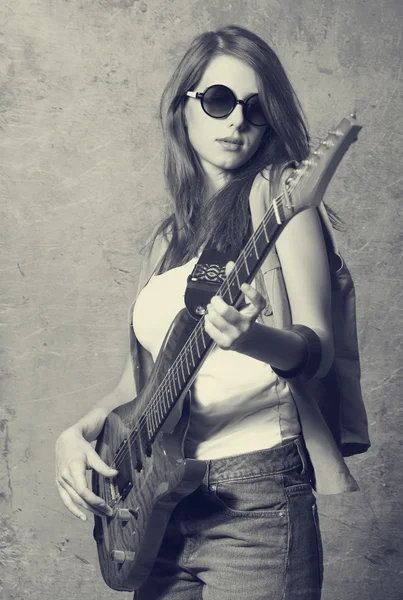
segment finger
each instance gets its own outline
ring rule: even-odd
[[[91,506],[108,514],[112,514],[112,509],[107,505],[103,499],[96,495],[88,488],[84,470],[83,469],[83,465],[85,467],[81,461],[77,460],[70,463],[70,471],[73,485],[71,486],[81,498]]]
[[[62,481],[61,485],[64,490],[69,496],[72,502],[73,502],[73,506],[78,505],[95,514],[101,517],[111,516],[111,509],[107,511],[105,510],[101,510],[89,504],[79,496],[73,488],[66,481]],[[108,508],[105,502],[105,508]]]
[[[56,482],[57,488],[62,501],[68,510],[75,516],[79,518],[84,521],[87,521],[87,516],[81,511],[78,508],[73,502],[71,497],[69,494],[62,486],[57,480]]]
[[[241,285],[241,289],[245,296],[247,297],[258,312],[258,314],[265,308],[266,302],[262,295],[252,286],[248,284],[244,283]]]
[[[235,335],[238,329],[243,326],[242,317],[239,312],[231,307],[226,306],[217,310],[213,304],[209,304],[207,307],[206,319],[212,323],[219,331],[233,335]],[[230,308],[232,310],[226,310]]]
[[[235,265],[235,263],[234,261],[230,261],[226,264],[225,269],[225,275],[227,278],[233,269]]]
[[[116,469],[112,468],[108,465],[102,460],[97,452],[91,447],[87,453],[87,457],[88,467],[93,469],[102,475],[106,477],[111,477],[115,476],[119,473]]]
[[[211,338],[220,348],[228,350],[233,343],[233,339],[229,335],[224,333],[220,330],[210,321],[205,320],[205,331]]]
[[[238,323],[240,319],[239,311],[233,307],[229,306],[220,296],[213,296],[207,308],[207,314],[213,315],[217,315],[229,322],[227,323],[234,325]]]

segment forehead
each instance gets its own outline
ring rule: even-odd
[[[209,62],[199,83],[198,87],[205,89],[207,87],[214,84],[220,84],[228,86],[235,92],[237,96],[241,98],[246,95],[258,92],[258,81],[254,70],[245,62],[233,56],[227,55],[218,55]]]

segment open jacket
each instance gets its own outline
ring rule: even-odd
[[[359,396],[353,395],[350,402],[342,407],[329,405],[339,400],[332,398],[325,386],[329,386],[329,380],[314,378],[308,381],[287,381],[297,408],[304,440],[314,471],[313,489],[322,494],[332,494],[359,490],[358,485],[348,469],[343,456],[366,451],[369,447],[368,428],[365,410]],[[256,287],[269,303],[259,319],[262,323],[281,328],[291,324],[291,315],[280,263],[274,247],[265,260],[256,278]],[[134,335],[132,317],[135,299],[129,308],[129,329],[130,349],[137,394],[149,378],[153,363],[151,355],[140,344]],[[268,179],[259,174],[254,181],[250,196],[250,207],[253,226],[255,230],[269,206],[270,194]],[[144,261],[140,272],[137,296],[160,264],[168,245],[168,240],[163,236],[159,236],[155,241],[149,255]],[[322,205],[319,210],[322,222],[332,236],[331,229],[325,209]],[[347,414],[344,420],[340,419],[340,412]],[[327,407],[323,405],[323,398],[328,399]]]

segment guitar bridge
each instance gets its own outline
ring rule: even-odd
[[[125,499],[133,487],[133,483],[129,480],[124,477],[120,473],[114,478],[105,478],[105,498],[106,502],[109,506],[113,508],[117,504]]]
[[[115,458],[123,456],[123,460],[121,460],[117,463],[118,473],[115,477],[105,477],[105,499],[108,505],[112,507],[125,499],[131,490],[133,486],[131,474],[131,455],[128,446],[128,442],[126,438],[120,445],[116,452]]]

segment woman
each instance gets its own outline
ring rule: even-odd
[[[212,297],[205,316],[205,329],[216,345],[194,381],[191,418],[185,446],[185,456],[207,460],[208,467],[204,482],[175,508],[151,576],[134,596],[139,600],[262,599],[314,600],[320,598],[322,579],[321,545],[312,485],[314,478],[296,405],[287,380],[322,378],[327,373],[333,358],[328,260],[318,212],[312,208],[297,214],[286,226],[276,244],[294,324],[286,329],[262,324],[260,317],[271,291],[244,284],[245,304],[238,310],[226,304],[220,296]],[[153,266],[141,279],[140,291],[132,315],[132,349],[137,346],[136,358],[130,355],[116,389],[101,400],[89,413],[60,435],[57,444],[57,485],[63,503],[75,516],[86,519],[82,507],[102,516],[112,510],[86,486],[85,468],[91,468],[108,477],[115,474],[92,449],[90,442],[96,439],[110,410],[132,399],[147,376],[147,364],[155,360],[168,327],[176,313],[183,307],[187,279],[205,245],[237,255],[252,231],[248,200],[252,184],[264,169],[271,166],[274,182],[285,162],[303,160],[308,154],[308,137],[292,87],[276,55],[263,40],[243,28],[232,26],[197,36],[174,73],[164,93],[161,112],[166,142],[166,179],[173,201],[172,215],[159,227],[152,241]],[[227,262],[227,276],[234,264]]]

